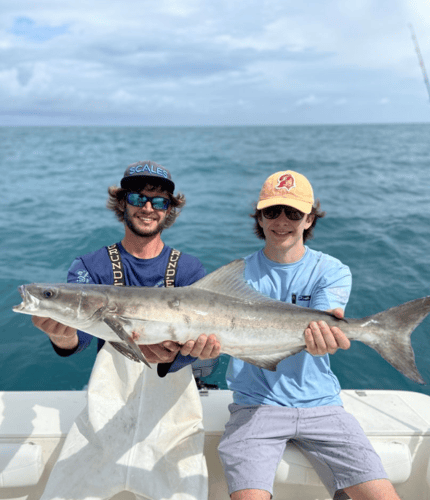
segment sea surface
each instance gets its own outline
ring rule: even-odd
[[[0,247],[0,390],[80,390],[87,384],[95,356],[96,343],[85,352],[64,359],[55,354],[45,334],[33,327],[29,316],[12,313],[12,306],[21,302],[17,287],[26,282],[65,282],[68,268],[75,257],[119,241],[123,234],[123,227],[105,207],[108,186],[118,184],[126,167],[136,161],[150,159],[162,164],[171,171],[178,190],[187,196],[187,204],[174,226],[162,233],[166,243],[200,258],[208,272],[261,248],[262,242],[253,235],[251,214],[263,181],[275,171],[290,169],[306,174],[327,214],[318,224],[309,246],[337,257],[352,269],[353,289],[346,311],[346,317],[362,317],[419,297],[430,295],[430,124],[387,125],[159,128],[123,127],[0,127],[0,172],[1,176]],[[370,348],[354,341],[349,351],[340,351],[332,357],[332,366],[344,389],[390,389],[415,391],[430,394],[430,385],[419,385],[405,378]],[[430,383],[430,321],[428,317],[414,332],[412,339],[417,365],[424,379]],[[205,381],[223,386],[227,356],[222,356],[217,371]]]

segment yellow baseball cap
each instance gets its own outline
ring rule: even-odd
[[[311,185],[307,178],[301,174],[293,171],[288,170],[275,173],[268,178],[263,185],[260,194],[257,209],[259,210],[276,205],[286,205],[297,209],[306,214],[312,213],[311,212],[314,201],[313,190]]]

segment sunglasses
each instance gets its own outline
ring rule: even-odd
[[[286,217],[290,220],[295,220],[295,221],[303,219],[304,213],[291,207],[283,205],[275,205],[262,209],[263,216],[267,219],[275,219],[279,217],[283,211]]]
[[[140,193],[127,193],[127,203],[133,206],[138,207],[144,207],[149,200],[153,209],[156,210],[167,210],[170,205],[170,200],[161,196],[151,197],[139,194]]]

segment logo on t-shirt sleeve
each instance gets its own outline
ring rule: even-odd
[[[88,271],[81,270],[77,272],[77,277],[76,282],[79,283],[86,283],[86,284],[90,283],[89,275]]]

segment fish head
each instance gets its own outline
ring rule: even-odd
[[[12,308],[14,312],[51,318],[66,325],[76,327],[87,325],[91,320],[105,309],[108,303],[108,298],[104,292],[88,285],[72,284],[52,284],[34,283],[32,284],[22,285],[18,289],[22,299],[22,303]]]

